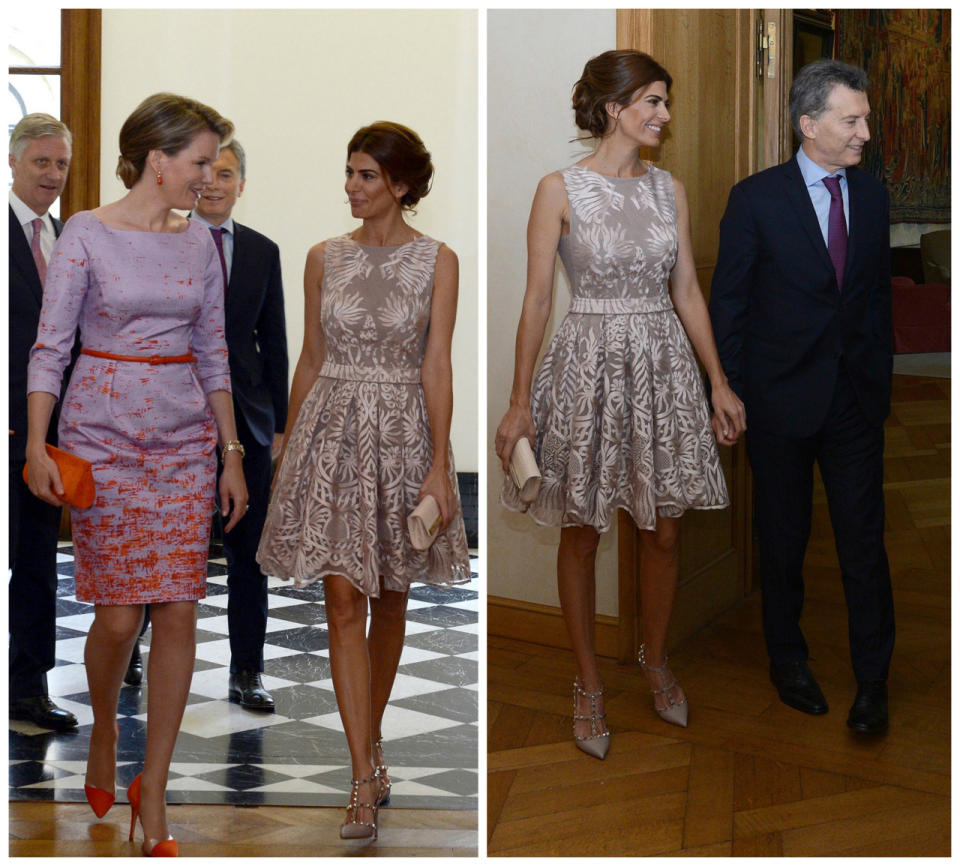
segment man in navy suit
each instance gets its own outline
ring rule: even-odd
[[[13,181],[9,196],[9,449],[9,542],[11,574],[9,584],[9,717],[31,721],[45,728],[68,731],[78,726],[75,715],[57,706],[49,699],[46,674],[55,664],[56,593],[57,589],[56,553],[61,511],[32,495],[22,479],[27,431],[27,368],[30,349],[37,336],[46,266],[63,224],[48,213],[65,186],[72,154],[72,136],[66,125],[49,115],[36,113],[22,117],[10,137],[9,158]],[[55,411],[47,441],[56,445],[57,416]]]
[[[847,603],[850,651],[858,689],[846,723],[854,730],[871,733],[885,730],[888,723],[886,680],[894,643],[894,614],[889,568],[883,540],[883,423],[890,410],[892,352],[888,193],[880,182],[856,168],[869,135],[868,81],[863,69],[824,59],[801,69],[790,91],[790,116],[802,146],[792,160],[745,179],[732,189],[720,229],[719,254],[711,288],[710,311],[721,360],[731,385],[746,405],[747,449],[755,480],[764,630],[773,680],[784,703],[810,714],[827,713],[827,703],[807,664],[808,649],[799,625],[804,597],[802,566],[810,529],[814,460],[818,463],[826,491]]]
[[[213,166],[214,182],[205,188],[192,216],[209,226],[220,251],[225,280],[225,327],[238,436],[245,449],[244,470],[251,501],[244,520],[223,537],[228,570],[228,625],[231,650],[229,698],[250,709],[274,711],[275,701],[262,685],[263,655],[267,617],[267,579],[254,558],[266,516],[272,476],[272,455],[279,450],[287,418],[288,398],[288,361],[279,247],[265,236],[233,220],[230,213],[243,192],[246,178],[246,157],[239,142],[234,141],[222,148]]]

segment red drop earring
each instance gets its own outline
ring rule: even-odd
[[[163,184],[162,174],[158,171],[156,177],[156,183],[158,186]]]

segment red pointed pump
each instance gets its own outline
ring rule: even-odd
[[[176,840],[171,836],[164,840],[147,839],[146,835],[141,847],[142,854],[151,857],[178,857],[178,846]],[[141,795],[141,774],[137,775],[128,788],[127,793],[131,808],[131,822],[129,836],[129,841],[133,841],[136,822],[140,813]]]

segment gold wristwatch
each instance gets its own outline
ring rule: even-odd
[[[222,449],[221,456],[221,460],[225,463],[225,458],[228,452],[234,451],[238,451],[242,459],[245,455],[245,450],[243,444],[238,440],[232,440],[227,442],[226,442]]]

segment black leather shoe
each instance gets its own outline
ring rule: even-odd
[[[777,689],[782,702],[805,713],[816,715],[828,712],[826,699],[806,663],[802,661],[782,664],[770,664],[770,679]]]
[[[40,695],[10,700],[9,714],[11,719],[31,721],[40,727],[60,731],[69,731],[77,728],[78,722],[74,714],[55,705],[47,695]]]
[[[246,708],[271,712],[275,711],[275,703],[273,698],[264,688],[261,681],[261,675],[258,671],[246,670],[230,675],[229,684],[229,697],[231,701],[238,702]]]
[[[885,681],[859,682],[856,697],[848,715],[847,724],[851,729],[865,733],[879,733],[885,731],[888,727],[888,714],[887,687]]]
[[[124,683],[131,685],[141,685],[143,676],[143,665],[139,641],[135,643],[128,666],[128,667],[123,679]]]

